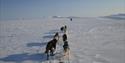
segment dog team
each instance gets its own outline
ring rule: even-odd
[[[56,49],[57,42],[59,42],[59,37],[60,39],[59,34],[57,31],[53,37],[53,39],[48,42],[46,46],[45,52],[47,55],[47,61],[49,58],[49,56],[54,56],[54,52]],[[66,55],[69,49],[69,43],[68,45],[66,30],[67,32],[67,26],[65,25],[66,26],[62,26],[60,29],[61,32],[63,33],[62,38],[63,42],[63,46],[61,47],[63,47],[64,55]]]

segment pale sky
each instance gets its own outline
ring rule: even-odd
[[[70,16],[87,17],[92,17],[103,16],[113,14],[121,13],[125,13],[125,0],[0,0],[0,19],[17,18],[27,18],[47,16]]]

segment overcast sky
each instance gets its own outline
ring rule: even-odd
[[[20,18],[24,17],[27,18],[27,17],[29,18],[34,17],[51,16],[56,16],[54,15],[61,16],[73,16],[88,17],[92,17],[108,15],[113,14],[121,13],[125,13],[125,0],[0,0],[0,17],[1,19],[14,18]]]

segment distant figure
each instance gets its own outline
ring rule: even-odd
[[[49,55],[53,55],[51,56],[55,55],[53,54],[56,49],[56,47],[57,39],[54,39],[52,40],[47,43],[45,52],[47,55],[47,61],[49,59]]]
[[[70,18],[70,21],[72,21],[72,18]]]

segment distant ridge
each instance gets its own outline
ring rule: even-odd
[[[84,17],[80,17],[72,16],[65,17],[61,16],[52,16],[52,18],[82,18]]]
[[[118,14],[106,16],[103,16],[103,18],[107,18],[120,20],[125,20],[125,13],[123,14],[124,13],[120,13]]]

